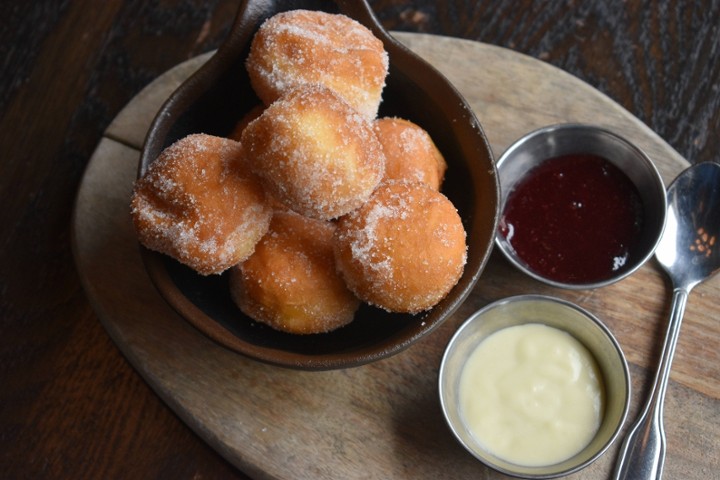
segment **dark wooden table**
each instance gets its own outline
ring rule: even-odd
[[[0,478],[247,478],[204,443],[172,413],[134,371],[100,325],[81,288],[72,257],[70,229],[74,197],[84,169],[104,129],[125,104],[155,77],[180,62],[216,47],[229,31],[239,0],[165,0],[161,2],[129,0],[35,0],[30,2],[2,0],[0,38],[0,269]],[[720,1],[582,1],[498,0],[488,1],[376,0],[370,2],[386,28],[460,37],[508,47],[558,66],[607,94],[652,128],[691,163],[718,159],[720,124]]]

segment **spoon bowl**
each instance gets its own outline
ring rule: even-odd
[[[164,148],[188,134],[201,132],[221,136],[228,135],[242,115],[261,102],[252,90],[244,65],[254,33],[263,21],[280,12],[299,8],[345,14],[369,28],[384,44],[390,63],[379,117],[398,116],[418,124],[428,132],[447,161],[448,168],[442,191],[455,204],[467,232],[467,262],[461,279],[444,300],[423,315],[392,314],[364,305],[349,326],[327,334],[300,336],[274,331],[246,318],[229,298],[226,275],[203,277],[168,257],[142,248],[141,253],[149,276],[162,296],[182,317],[223,346],[263,362],[300,369],[323,370],[361,365],[399,352],[435,329],[459,307],[479,278],[490,254],[499,212],[499,185],[492,152],[480,124],[466,101],[440,73],[391,37],[378,22],[365,0],[286,0],[282,1],[244,0],[228,38],[206,64],[176,90],[161,108],[149,130],[141,156],[138,175],[142,175]]]
[[[704,280],[716,274],[720,268],[720,164],[712,162],[704,162],[688,169],[673,182],[668,191],[668,211],[665,232],[655,253],[657,260],[670,276],[675,286],[684,286],[688,291]]]
[[[615,472],[615,479],[661,480],[666,447],[666,440],[663,425],[663,413],[664,399],[675,349],[685,308],[690,291],[697,285],[720,272],[720,163],[704,162],[689,168],[679,175],[668,188],[667,196],[668,208],[665,230],[655,253],[657,259],[672,281],[673,289],[671,312],[660,361],[651,393],[640,416],[631,429],[623,444]]]

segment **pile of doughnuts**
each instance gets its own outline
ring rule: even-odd
[[[230,296],[242,312],[254,320],[286,333],[301,334],[325,333],[351,323],[362,301],[388,311],[414,314],[430,309],[442,300],[459,281],[466,261],[466,234],[456,207],[439,191],[448,165],[427,132],[407,119],[376,118],[388,70],[388,56],[381,42],[367,28],[346,16],[306,10],[295,10],[275,15],[263,23],[253,38],[246,66],[253,88],[262,103],[243,117],[227,138],[197,133],[181,139],[164,150],[135,184],[131,201],[131,214],[140,242],[147,248],[169,255],[203,275],[228,272]]]

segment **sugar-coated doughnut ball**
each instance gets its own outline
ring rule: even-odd
[[[292,212],[275,212],[268,232],[259,243],[254,252],[246,261],[230,270],[230,289],[233,300],[245,314],[257,321],[284,332],[298,334],[312,334],[332,331],[351,322],[360,302],[348,289],[336,270],[333,252],[333,236],[335,225],[330,222],[311,219]]]
[[[447,166],[444,158],[427,132],[422,128],[414,123],[404,119],[387,117],[375,120],[374,127],[377,137],[381,144],[386,158],[385,169],[385,180],[410,181],[418,181],[426,184],[436,190],[440,190]]]
[[[356,21],[340,14],[332,14],[316,11],[294,10],[277,14],[264,22],[253,38],[246,66],[253,88],[264,104],[269,105],[289,89],[304,84],[321,84],[336,92],[368,119],[374,118],[377,114],[388,70],[388,56],[381,41],[373,35],[371,31]]]
[[[381,184],[367,203],[339,220],[335,236],[335,254],[338,267],[350,289],[360,298],[368,303],[392,312],[417,313],[431,308],[444,298],[457,283],[463,271],[466,260],[466,234],[460,218],[453,204],[442,194],[421,183],[392,182]]]
[[[339,217],[362,205],[379,183],[384,173],[385,158],[370,122],[360,115],[332,91],[319,85],[307,85],[289,91],[265,110],[262,115],[246,127],[241,138],[251,169],[261,178],[271,195],[286,206],[306,216],[324,220]]]
[[[243,163],[243,149],[238,141],[202,134],[193,134],[179,140],[164,150],[135,184],[131,201],[131,214],[140,242],[148,248],[168,255],[204,275],[220,273],[246,259],[268,228],[272,213],[259,182]]]

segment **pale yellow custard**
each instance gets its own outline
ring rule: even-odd
[[[470,432],[487,451],[506,461],[522,466],[546,466],[566,460],[583,449],[592,439],[600,425],[603,408],[603,384],[593,357],[581,343],[564,331],[541,324],[525,324],[506,328],[493,333],[481,342],[470,355],[461,374],[459,392],[461,414]]]

